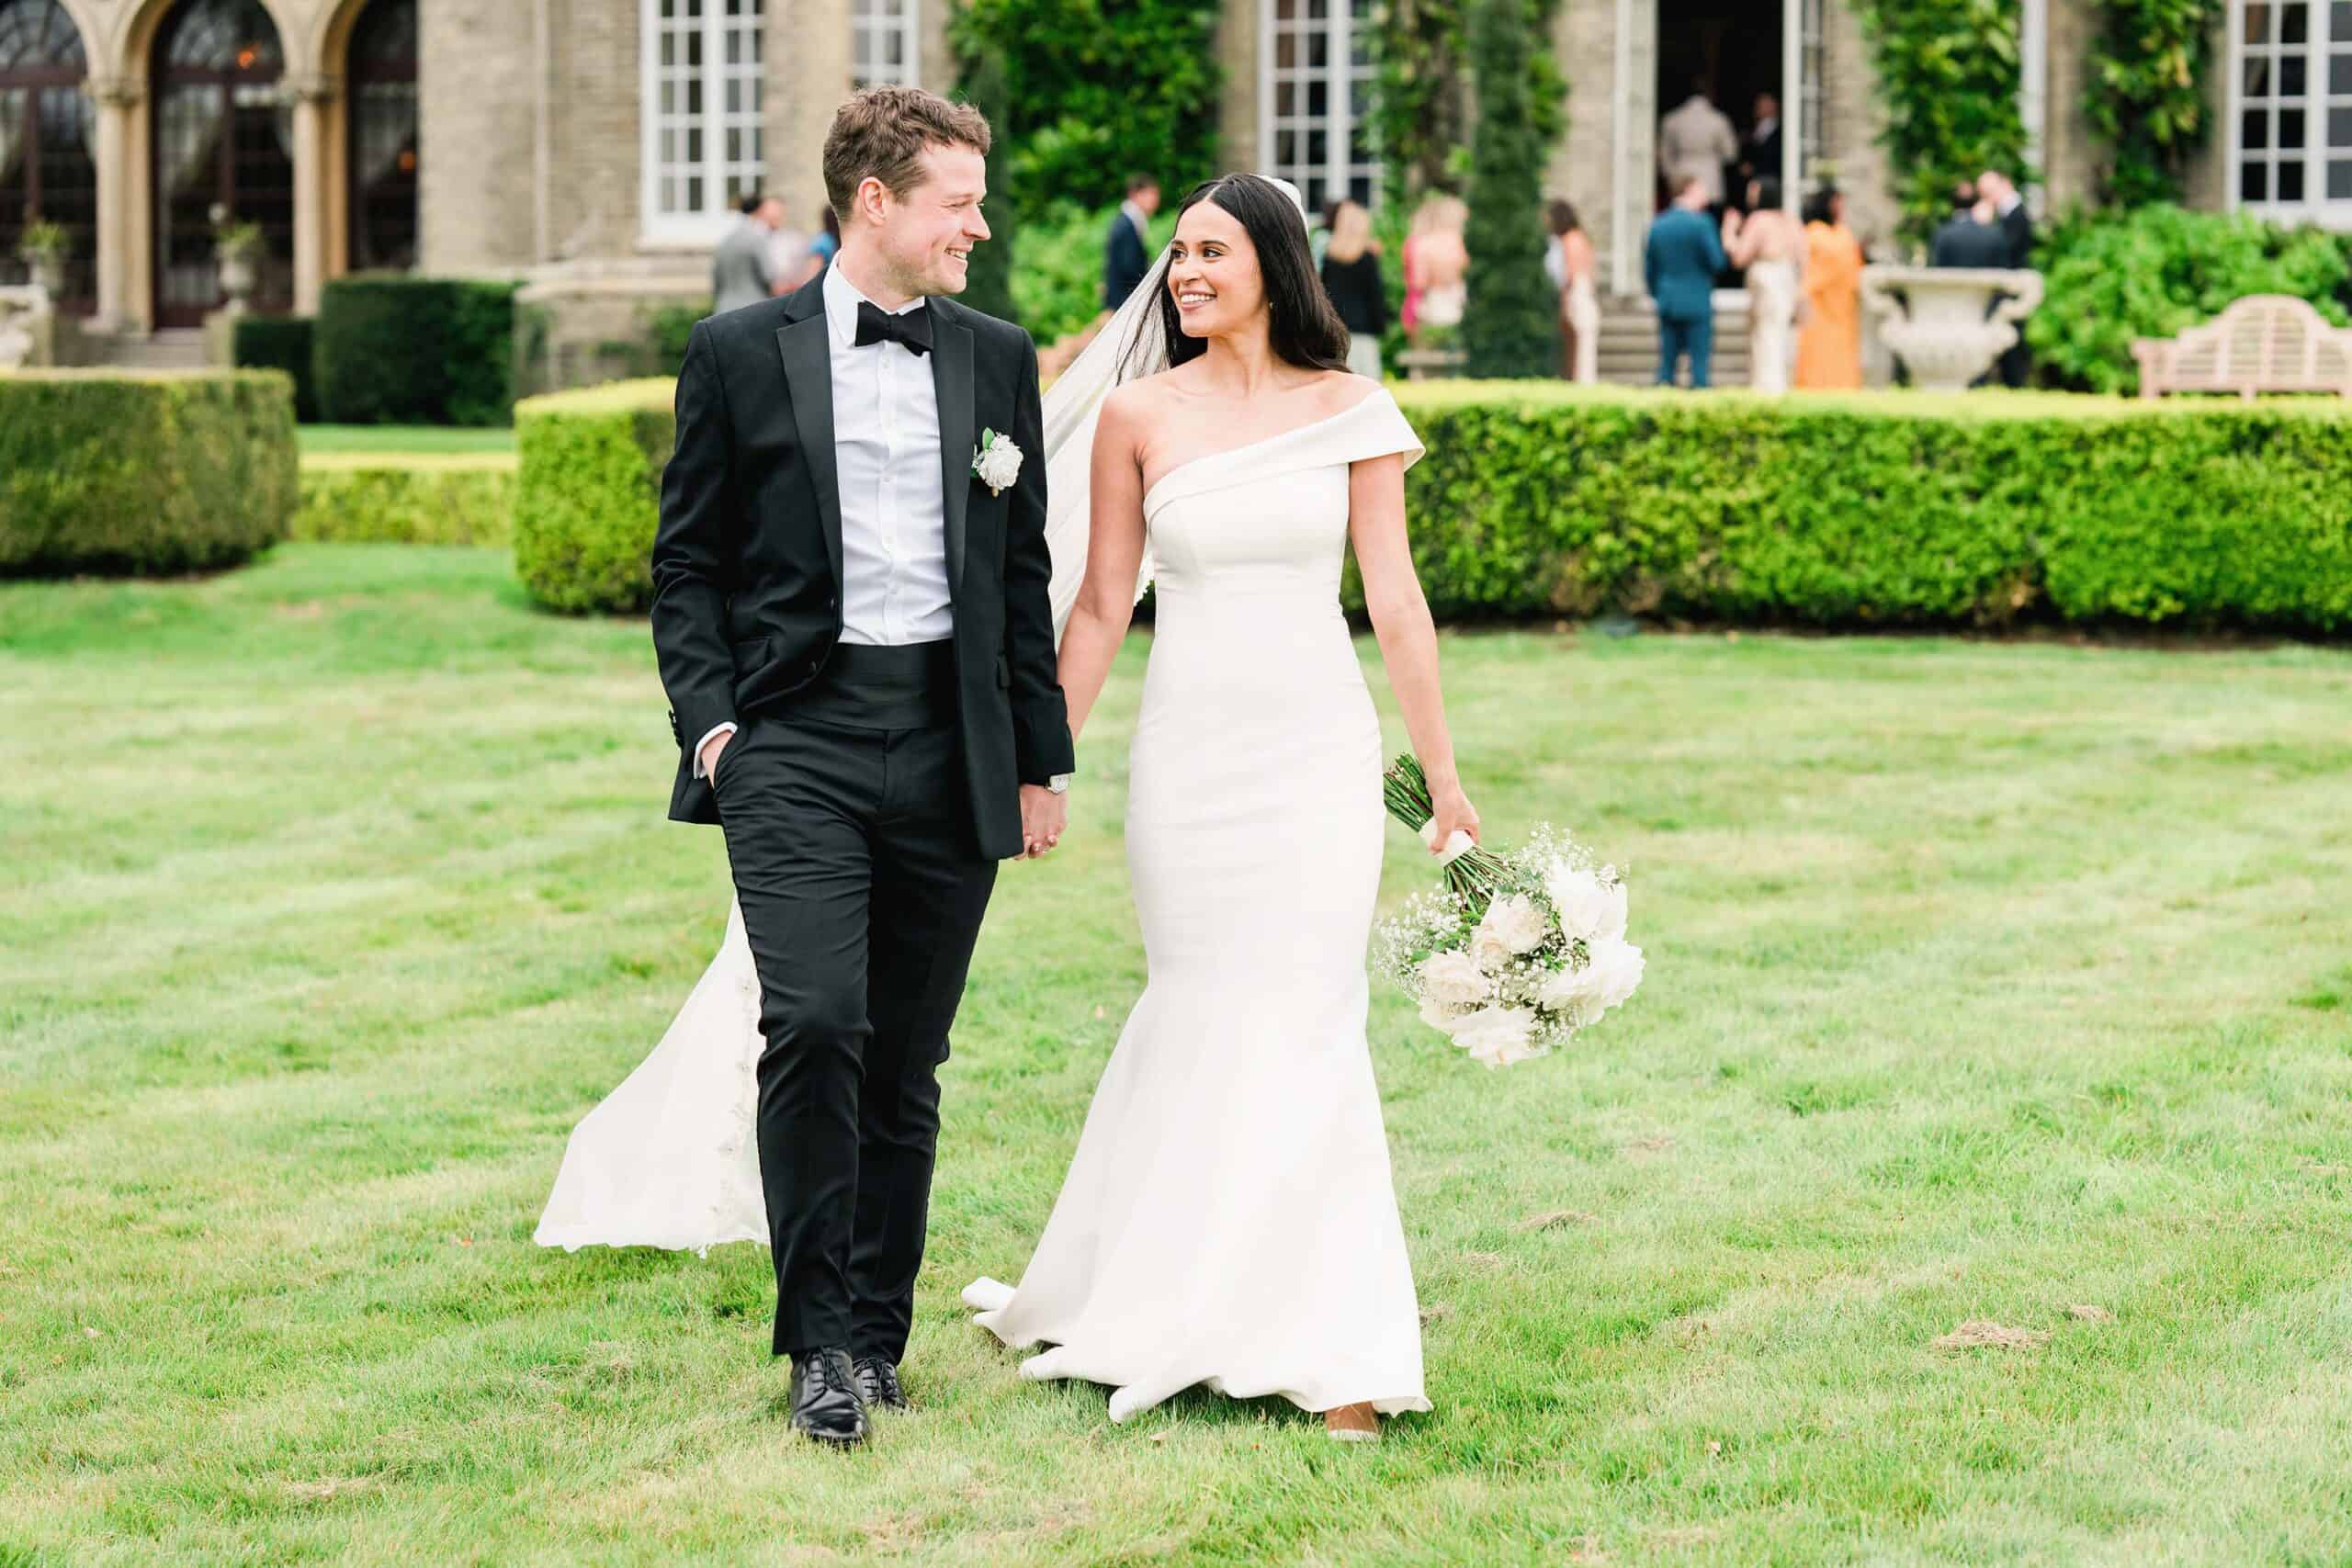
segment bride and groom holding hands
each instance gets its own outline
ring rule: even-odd
[[[737,893],[723,947],[653,1054],[575,1130],[537,1238],[558,1247],[768,1242],[778,1288],[773,1348],[791,1360],[790,1423],[815,1440],[849,1445],[909,1400],[901,1383],[941,1114],[940,1067],[999,863],[1049,856],[1065,832],[1068,792],[1091,787],[1076,750],[1145,581],[1156,585],[1155,633],[1130,759],[1125,838],[1148,976],[1099,1084],[1064,1187],[1018,1287],[976,1280],[963,1297],[1007,1346],[1046,1346],[1020,1372],[1109,1384],[1114,1422],[1197,1383],[1236,1397],[1283,1394],[1345,1438],[1377,1437],[1377,1415],[1424,1409],[1419,1322],[1366,1040],[1366,953],[1383,850],[1382,734],[1338,600],[1342,558],[1353,547],[1392,690],[1435,795],[1435,843],[1477,824],[1453,767],[1434,631],[1408,550],[1402,475],[1423,448],[1385,390],[1346,371],[1347,334],[1316,281],[1298,193],[1281,181],[1231,175],[1194,189],[1148,279],[1044,398],[1029,334],[957,303],[984,220],[986,124],[977,110],[910,87],[874,87],[845,103],[826,139],[823,174],[843,232],[835,264],[800,291],[701,321],[685,352],[652,562],[654,641],[681,754],[670,817],[721,827]]]

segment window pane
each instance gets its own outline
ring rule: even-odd
[[[2303,0],[2290,0],[2279,8],[2280,42],[2290,45],[2300,45],[2308,42],[2308,8]]]
[[[2300,97],[2306,91],[2307,63],[2305,57],[2300,54],[2282,56],[2278,63],[2278,93],[2281,97]]]
[[[2271,6],[2260,0],[2250,0],[2245,10],[2245,41],[2251,45],[2269,42]]]
[[[2300,152],[2305,146],[2305,114],[2301,109],[2281,108],[2278,116],[2278,149],[2283,152]]]
[[[2257,161],[2242,164],[2241,174],[2240,197],[2243,201],[2260,202],[2267,199],[2267,165]]]
[[[2249,57],[2243,63],[2242,92],[2247,100],[2260,100],[2269,96],[2271,81],[2270,62],[2266,58]]]
[[[2267,109],[2251,109],[2242,112],[2241,137],[2241,149],[2247,151],[2260,151],[2267,148],[2270,113]]]
[[[2352,42],[2352,0],[2335,0],[2332,6],[2331,34],[2334,40],[2339,42]]]
[[[2352,96],[2352,53],[2338,52],[2330,57],[2329,92],[2336,96]]]
[[[1328,116],[1329,111],[1328,82],[1318,78],[1309,81],[1307,91],[1307,115],[1318,118]]]
[[[2331,160],[2326,166],[2326,195],[2329,201],[2352,200],[2352,160]]]
[[[1295,83],[1284,81],[1276,84],[1274,89],[1274,113],[1279,117],[1290,117],[1296,113],[1296,90]]]
[[[2352,107],[2332,107],[2328,112],[2328,126],[2327,147],[2330,152],[2352,152]]]
[[[2299,160],[2280,163],[2277,170],[2278,194],[2277,198],[2282,202],[2299,202],[2304,197],[2304,164]]]

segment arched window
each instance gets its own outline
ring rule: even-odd
[[[409,270],[416,265],[418,232],[418,0],[372,0],[354,30],[348,56],[350,265],[353,270]]]
[[[29,270],[17,257],[29,213],[64,229],[66,239],[61,310],[85,315],[95,308],[96,169],[94,160],[95,107],[81,86],[86,73],[84,47],[76,28],[57,0],[0,0],[0,281],[27,281]]]
[[[293,204],[292,106],[281,88],[283,55],[276,27],[258,0],[184,0],[163,24],[154,52],[155,320],[158,326],[193,326],[220,303],[214,218],[258,224],[264,240],[253,306],[261,310],[286,310],[292,303]]]

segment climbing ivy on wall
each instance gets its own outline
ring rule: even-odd
[[[2020,184],[2029,183],[2026,130],[2019,111],[2021,0],[1862,0],[1859,9],[1874,57],[1887,123],[1880,141],[1890,155],[1905,240],[1922,244],[1947,213],[1955,184],[1988,167],[2015,172]]]
[[[1471,127],[1475,118],[1468,58],[1470,10],[1458,0],[1388,0],[1380,7],[1374,125],[1384,165],[1384,197],[1393,211],[1403,212],[1430,190],[1462,191],[1470,179]],[[1565,128],[1566,81],[1560,73],[1551,48],[1551,31],[1561,0],[1529,0],[1523,34],[1530,127],[1547,155]]]
[[[2092,129],[2107,144],[2109,158],[2100,192],[2109,202],[2130,206],[2180,199],[2188,161],[2206,141],[2213,116],[2206,96],[2214,77],[2213,47],[2228,0],[2103,0],[2100,31],[2091,46],[2085,110]]]

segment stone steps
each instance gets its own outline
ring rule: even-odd
[[[199,329],[166,329],[144,335],[130,333],[91,338],[98,352],[96,363],[107,367],[130,369],[203,369],[209,365],[204,333]]]

